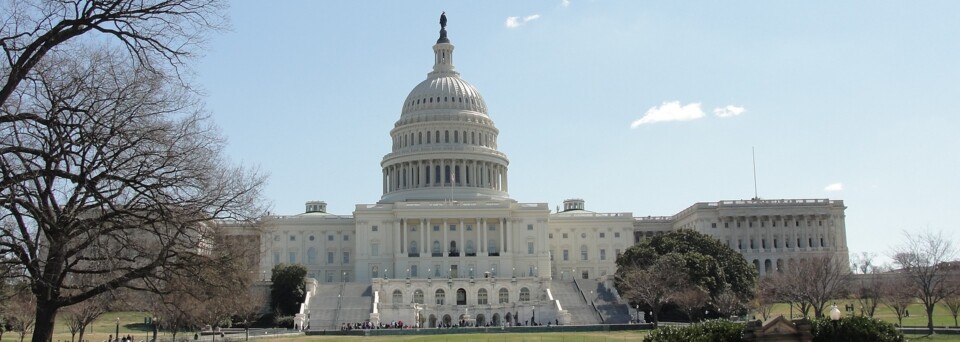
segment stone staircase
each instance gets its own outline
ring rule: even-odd
[[[600,317],[590,303],[584,300],[584,296],[577,287],[576,282],[569,280],[558,280],[554,279],[551,286],[551,292],[555,299],[559,301],[563,309],[570,313],[571,317],[571,324],[577,325],[594,324],[601,324]]]
[[[626,302],[622,300],[611,284],[591,279],[575,279],[587,300],[592,302],[593,306],[599,311],[603,324],[622,324],[629,323],[632,318],[634,313]]]
[[[310,301],[309,309],[310,315],[309,330],[339,330],[342,323],[354,323],[367,321],[372,310],[373,300],[371,286],[367,284],[347,283],[322,283],[317,285],[316,293]]]

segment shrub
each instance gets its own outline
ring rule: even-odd
[[[275,323],[277,327],[286,328],[293,328],[294,324],[294,316],[276,316],[275,319],[274,323]]]
[[[741,340],[741,334],[745,324],[731,322],[724,320],[714,320],[682,327],[659,327],[643,338],[643,342],[736,342]]]
[[[896,330],[894,324],[866,317],[847,317],[835,322],[827,318],[821,318],[812,321],[812,333],[815,341],[880,342],[902,342],[906,340],[900,332]]]

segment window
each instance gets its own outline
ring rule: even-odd
[[[589,272],[588,270],[584,270],[583,272],[582,270],[581,277],[583,279],[589,279]]]
[[[566,249],[564,249],[563,252],[563,261],[568,261],[569,259],[569,251]]]
[[[743,249],[742,240],[743,239],[738,239],[738,244],[737,249]]]
[[[585,238],[584,239],[586,238],[586,233],[581,233],[581,238]]]
[[[439,232],[440,230],[440,226],[438,225],[434,225],[433,227],[433,231],[435,232]]]
[[[509,301],[509,290],[506,288],[501,288],[498,293],[498,303],[501,304],[508,303]]]
[[[729,228],[729,222],[724,222],[724,226],[725,228]]]
[[[296,263],[297,263],[297,253],[295,252],[289,252],[289,263],[293,264]]]
[[[717,228],[717,224],[714,222],[715,223],[711,223],[711,228]]]
[[[487,290],[482,288],[478,290],[478,297],[477,295],[478,304],[485,305],[483,304],[488,304],[487,291]]]
[[[402,292],[398,289],[393,291],[392,296],[392,302],[396,304],[401,304],[403,303],[403,299]]]
[[[316,248],[312,247],[308,249],[307,254],[308,264],[312,264],[310,265],[316,264],[317,260],[317,253]]]
[[[568,234],[567,233],[563,233],[562,236],[563,239],[567,239],[568,238]]]
[[[604,232],[600,232],[599,234],[599,238],[605,238],[605,234]]]
[[[275,252],[274,255],[274,263],[275,265],[280,263],[280,252]]]
[[[600,249],[600,260],[606,260],[606,256],[605,249]]]
[[[278,241],[280,240],[280,236],[279,235],[275,235],[277,236],[274,236],[274,241]]]
[[[531,255],[534,254],[534,241],[533,243],[532,241],[527,243],[528,253],[529,254]]]
[[[438,305],[444,305],[445,299],[445,291],[441,289],[437,289],[435,293],[435,303]]]
[[[549,239],[553,239],[553,234],[551,233],[549,233],[548,236]]]
[[[450,226],[449,224],[449,231],[454,232],[456,231],[456,226],[455,224],[451,224]]]
[[[349,241],[349,236],[348,234],[344,234],[343,237],[343,241]]]
[[[495,231],[496,229],[496,225],[492,224],[488,224],[488,231]]]
[[[765,249],[766,247],[766,242],[765,244],[766,240],[764,239],[762,239],[761,242],[761,248]]]
[[[377,232],[378,230],[378,226],[375,225],[371,227],[371,231],[373,232]]]
[[[328,241],[334,241],[334,236],[332,235],[328,235]]]
[[[422,290],[418,289],[414,291],[414,302],[420,304],[424,304],[424,295]]]
[[[294,235],[290,235],[289,237],[289,241],[296,241],[296,236]]]
[[[315,240],[315,236],[311,235],[309,237],[309,241],[313,241]]]
[[[371,277],[374,278],[379,278],[379,265],[371,265]]]
[[[519,301],[523,302],[530,301],[530,291],[528,288],[524,287],[520,289]]]
[[[343,259],[343,263],[345,264],[349,263],[349,252],[345,251],[343,252],[342,253]]]
[[[533,228],[533,224],[528,224],[527,226],[527,230],[530,231],[531,231],[535,228]]]
[[[466,230],[468,231],[472,231],[472,225],[468,225],[470,224],[466,225]]]
[[[586,245],[582,245],[580,250],[581,256],[581,260],[585,261],[588,260],[588,249]]]
[[[418,265],[410,265],[409,272],[410,270],[410,276],[415,277],[419,276],[418,275]]]
[[[370,248],[370,255],[375,257],[378,256],[379,256],[379,243],[371,243]]]
[[[332,251],[327,253],[327,264],[334,264],[334,251],[333,253]]]
[[[824,240],[823,238],[820,238],[820,245],[821,247],[825,247]]]
[[[621,255],[621,250],[619,249],[615,249],[615,254],[616,258],[619,258]]]
[[[614,237],[616,238],[620,238],[620,232],[615,232]]]

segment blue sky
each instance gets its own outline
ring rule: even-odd
[[[355,204],[376,202],[381,195],[380,160],[390,149],[389,132],[408,92],[430,72],[440,11],[447,11],[449,36],[455,47],[455,66],[484,96],[492,118],[500,131],[499,148],[510,157],[510,195],[520,202],[548,202],[553,208],[567,198],[584,198],[590,211],[631,212],[636,216],[671,215],[697,202],[752,198],[754,193],[750,148],[754,148],[760,198],[827,198],[845,200],[849,250],[885,254],[904,230],[956,230],[960,170],[958,100],[960,96],[960,1],[784,2],[752,1],[554,1],[443,2],[439,1],[322,2],[318,1],[234,2],[230,11],[232,30],[213,35],[196,67],[198,85],[205,89],[208,107],[229,140],[228,153],[234,160],[259,167],[271,175],[266,194],[278,214],[300,213],[306,200],[325,200],[333,214],[351,214]]]

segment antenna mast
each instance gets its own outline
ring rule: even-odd
[[[753,173],[754,183],[755,193],[754,200],[759,200],[758,192],[757,187],[756,167],[755,150],[755,149],[752,145],[751,149],[752,151],[753,169]]]

